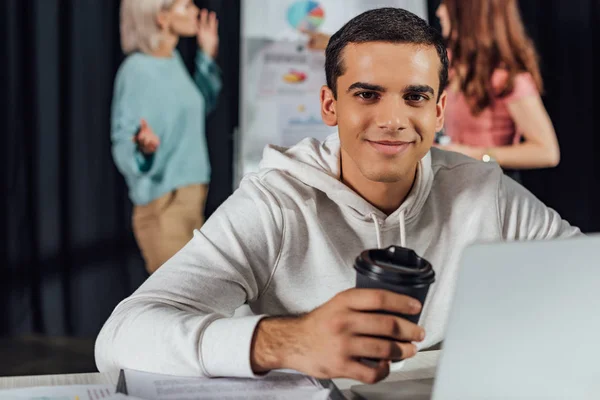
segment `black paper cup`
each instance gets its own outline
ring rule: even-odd
[[[435,280],[435,273],[430,263],[416,254],[413,250],[397,246],[391,246],[385,249],[379,249],[365,250],[356,258],[354,267],[357,272],[356,283],[356,288],[383,289],[412,297],[424,304],[430,286]],[[417,324],[421,314],[415,315],[394,314],[381,309],[380,313],[393,314]]]

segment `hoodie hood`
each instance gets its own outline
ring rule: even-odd
[[[259,168],[263,170],[268,169],[276,169],[284,172],[307,185],[324,193],[333,201],[341,207],[346,207],[349,215],[364,221],[374,221],[378,244],[381,248],[381,236],[380,229],[382,225],[398,221],[400,225],[401,245],[405,247],[406,224],[419,215],[431,190],[433,179],[433,173],[431,163],[431,154],[429,153],[419,162],[415,182],[411,191],[400,207],[389,216],[372,205],[340,181],[340,141],[337,133],[331,135],[322,142],[312,138],[306,139],[292,147],[288,148],[271,145],[266,147]]]

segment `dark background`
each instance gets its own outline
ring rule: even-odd
[[[36,333],[52,336],[94,337],[117,302],[131,293],[147,277],[129,226],[131,207],[124,182],[114,166],[110,151],[110,106],[114,75],[123,58],[119,44],[118,0],[1,0],[0,11],[2,30],[0,73],[2,108],[2,145],[0,151],[0,337]],[[599,85],[593,73],[600,69],[595,50],[598,46],[598,9],[596,0],[522,0],[521,5],[527,28],[540,53],[546,89],[544,100],[557,132],[562,152],[561,165],[555,169],[525,173],[524,180],[527,187],[567,219],[587,232],[600,231],[600,192],[598,188],[600,141],[596,134],[600,113],[595,97]],[[233,132],[238,123],[239,44],[240,0],[207,0],[195,2],[218,12],[220,21],[221,46],[218,62],[224,73],[224,88],[218,108],[209,118],[207,134],[213,172],[207,207],[208,215],[231,193],[233,182]],[[184,58],[190,63],[195,47],[194,40],[186,40],[179,44]],[[437,23],[434,12],[438,2],[430,1],[430,21]]]

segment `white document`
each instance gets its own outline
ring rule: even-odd
[[[245,399],[280,400],[324,400],[328,399],[330,390],[325,388],[315,379],[299,374],[276,372],[271,373],[261,379],[211,378],[192,378],[153,374],[139,371],[125,370],[125,378],[128,394],[137,397],[147,400],[240,400]]]
[[[111,385],[72,385],[70,386],[50,386],[0,390],[0,400],[90,400],[109,400],[114,394],[116,389]]]
[[[323,123],[321,116],[320,104],[305,96],[299,96],[293,100],[282,100],[277,106],[278,130],[281,136],[279,143],[286,148],[295,144],[308,137],[323,140],[331,134],[336,132],[337,128],[328,126]]]

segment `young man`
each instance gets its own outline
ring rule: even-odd
[[[526,190],[502,174],[499,166],[432,148],[434,133],[443,126],[448,62],[443,39],[420,18],[402,9],[374,9],[353,19],[332,37],[326,52],[327,86],[321,89],[322,116],[327,125],[337,125],[340,133],[323,142],[308,139],[289,149],[267,147],[260,171],[245,178],[237,191],[213,215],[187,246],[146,281],[132,296],[119,304],[99,335],[95,348],[98,369],[129,368],[167,374],[251,377],[277,368],[290,368],[321,378],[346,377],[372,383],[388,375],[389,361],[413,356],[417,350],[439,343],[443,338],[461,250],[474,241],[547,239],[580,234]],[[355,289],[354,259],[362,250],[394,244],[411,248],[433,264],[437,276],[424,306],[409,298],[386,291]],[[420,326],[393,316],[369,311],[381,310],[416,314],[422,309]],[[235,309],[247,302],[257,316],[232,317]],[[367,365],[357,360],[364,357],[383,359],[378,365]]]

